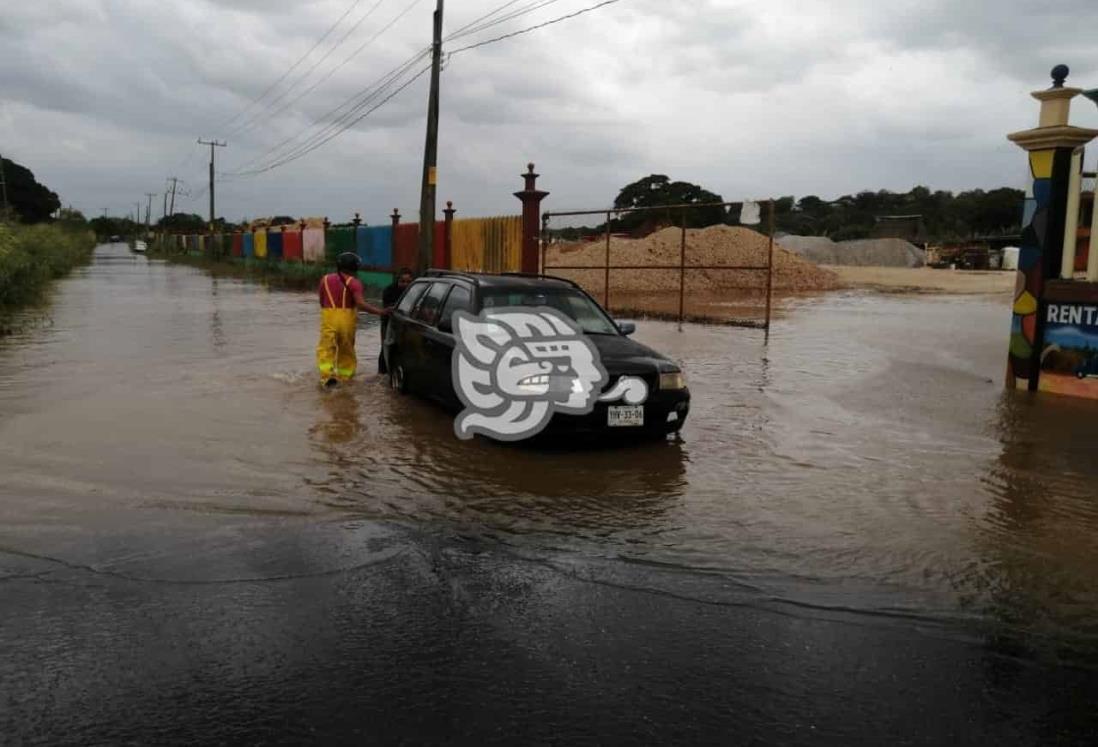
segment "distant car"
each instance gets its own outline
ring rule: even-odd
[[[1091,356],[1079,365],[1074,372],[1077,378],[1082,379],[1090,377],[1098,377],[1098,356]]]
[[[402,392],[416,392],[455,412],[463,407],[453,385],[451,364],[455,343],[451,318],[457,310],[478,314],[486,307],[547,306],[563,312],[577,324],[596,348],[609,378],[601,391],[607,392],[625,375],[643,379],[649,391],[645,403],[631,406],[623,402],[598,403],[588,415],[555,414],[544,434],[579,434],[663,436],[680,431],[689,413],[690,395],[680,368],[667,357],[629,338],[636,326],[628,322],[616,322],[597,302],[572,281],[555,277],[511,274],[497,275],[433,271],[411,283],[399,300],[391,316],[383,346],[392,389]]]
[[[118,243],[122,241],[122,237],[119,235],[112,235],[109,239],[110,244],[111,243]]]

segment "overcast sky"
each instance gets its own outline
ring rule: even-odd
[[[453,55],[443,73],[438,198],[455,201],[459,217],[515,213],[524,164],[535,161],[552,210],[609,205],[622,185],[654,172],[698,183],[731,200],[793,194],[832,197],[865,189],[905,190],[916,184],[948,189],[1023,185],[1024,159],[1004,134],[1035,125],[1038,105],[1027,93],[1049,85],[1048,70],[1061,61],[1073,68],[1068,84],[1098,88],[1098,3],[1093,0],[889,0],[767,0],[623,0],[594,12],[514,39]],[[431,0],[0,0],[0,153],[26,165],[64,200],[91,215],[126,213],[145,191],[162,193],[167,175],[183,177],[192,196],[177,199],[177,208],[206,214],[207,150],[193,144],[197,137],[224,137],[230,146],[217,152],[219,172],[268,163],[272,147],[332,121],[328,114],[430,44]],[[217,185],[218,213],[233,220],[274,214],[325,215],[341,221],[357,210],[376,224],[396,206],[411,219],[418,210],[427,94],[426,75],[356,125],[305,157],[260,175],[232,178]],[[594,5],[597,0],[556,0],[538,11],[446,44],[449,51]],[[448,0],[445,28],[448,35],[507,0]],[[1073,123],[1098,128],[1098,107],[1080,98],[1073,109]],[[258,104],[252,104],[330,29],[328,37]]]

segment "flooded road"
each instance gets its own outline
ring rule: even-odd
[[[642,322],[636,337],[685,365],[694,406],[680,442],[582,452],[544,452],[454,439],[450,417],[430,405],[396,395],[370,374],[337,393],[320,392],[312,369],[317,317],[313,295],[280,292],[141,257],[113,244],[99,248],[94,263],[58,285],[51,310],[0,346],[0,742],[438,741],[446,736],[483,742],[697,742],[971,744],[1091,743],[1098,723],[1098,407],[1002,392],[1008,301],[975,297],[908,298],[854,293],[799,303],[776,325],[768,346],[757,331]],[[379,346],[373,320],[359,331],[360,367],[369,374]]]

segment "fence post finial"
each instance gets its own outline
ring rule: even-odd
[[[445,217],[444,226],[444,244],[443,269],[453,269],[452,256],[452,242],[453,230],[452,230],[454,215],[456,211],[453,207],[453,201],[447,201],[446,207],[443,211]]]

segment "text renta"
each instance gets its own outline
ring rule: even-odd
[[[1048,308],[1047,322],[1054,323],[1092,326],[1098,323],[1098,306],[1083,306],[1060,304],[1051,304]]]

